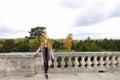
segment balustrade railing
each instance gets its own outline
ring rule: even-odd
[[[51,65],[49,69],[49,72],[81,72],[97,72],[112,71],[112,72],[116,71],[120,71],[120,52],[55,52],[54,55],[55,57],[54,64]],[[41,63],[41,54],[39,54],[35,57],[34,58],[33,53],[1,53],[0,56],[0,74],[16,74],[31,73],[35,74],[36,73],[43,73],[44,71],[43,67]]]
[[[55,58],[54,67],[51,67],[51,71],[57,71],[58,68],[58,72],[67,72],[71,71],[69,72],[73,71],[74,73],[74,71],[77,72],[75,71],[80,72],[96,72],[103,71],[101,72],[106,71],[118,71],[120,68],[120,52],[68,52],[62,53],[58,52],[60,53],[54,53]]]

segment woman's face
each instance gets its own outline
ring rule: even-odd
[[[47,39],[46,41],[45,39],[45,46],[48,42]]]

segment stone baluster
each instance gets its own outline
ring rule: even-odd
[[[91,58],[92,57],[88,56],[87,64],[87,68],[92,68],[91,65],[92,65]]]
[[[93,67],[95,68],[99,67],[97,66],[99,62],[97,60],[97,56],[94,56],[94,58],[93,65],[94,63]]]
[[[61,68],[64,68],[65,64],[65,60],[64,62],[65,57],[63,55],[62,57],[61,64]]]
[[[117,58],[117,62],[118,64],[117,65],[120,69],[120,56],[118,56]]]
[[[100,56],[100,68],[101,68],[105,67],[103,66],[105,62],[103,61],[103,57],[105,56]]]
[[[72,60],[71,62],[72,56],[71,56],[69,57],[68,58],[68,67],[72,67]]]
[[[54,68],[57,69],[58,68],[57,65],[58,67],[58,62],[57,61],[58,57],[55,57],[54,64]]]
[[[115,59],[116,56],[112,56],[112,61],[110,62],[112,62],[111,66],[113,67],[117,67],[115,65],[117,62]]]
[[[74,64],[75,62],[75,68],[78,68],[79,63],[78,60],[79,57],[76,56],[75,59]]]
[[[84,58],[86,57],[82,56],[82,59],[80,63],[81,63],[81,67],[84,68],[85,68],[86,63]]]
[[[105,65],[108,69],[110,67],[110,63],[111,63],[109,59],[110,56],[106,56],[105,64],[106,63]]]

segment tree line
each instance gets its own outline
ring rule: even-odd
[[[106,39],[102,39],[104,40],[72,40],[72,45],[71,50],[78,51],[76,52],[91,51],[120,51],[120,40]],[[0,40],[0,52],[35,52],[40,45],[40,42],[38,40],[34,39],[20,38],[22,39],[14,39]],[[65,39],[59,39],[53,40],[53,39],[51,40],[53,45],[52,46],[55,51],[64,50],[68,50],[65,46]]]
[[[40,46],[41,42],[47,38],[48,39],[50,43],[53,48],[53,50],[57,52],[58,51],[74,51],[78,52],[93,51],[120,51],[120,40],[118,39],[114,40],[116,39],[108,39],[104,38],[106,39],[91,40],[89,36],[88,39],[84,40],[73,40],[72,38],[72,34],[69,33],[66,37],[65,39],[51,39],[47,37],[47,34],[45,30],[47,28],[43,27],[38,27],[40,26],[33,28],[32,28],[30,32],[29,30],[30,36],[28,37],[26,36],[25,38],[13,39],[0,39],[0,53],[7,52],[35,52],[38,48]]]
[[[108,39],[104,38],[106,39],[103,39],[99,40],[101,39],[97,40],[89,40],[89,39],[76,42],[73,42],[73,44],[72,49],[76,51],[120,51],[120,40],[114,39]]]

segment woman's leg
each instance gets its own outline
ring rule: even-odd
[[[48,64],[46,63],[44,63],[44,71],[46,75],[48,71]]]
[[[45,49],[45,60],[44,65],[45,73],[45,77],[48,78],[48,73],[47,75],[49,66],[48,63],[48,55],[49,57],[48,53],[48,49]]]
[[[44,63],[44,65],[45,77],[48,78],[48,63]]]
[[[44,65],[45,77],[48,78],[48,68],[49,68],[48,64],[47,53],[46,55],[46,62],[44,62]]]

